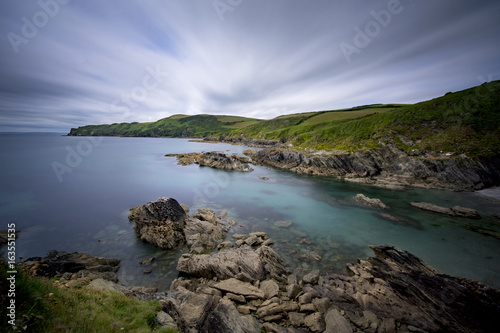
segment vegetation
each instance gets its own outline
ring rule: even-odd
[[[52,281],[31,277],[22,271],[18,271],[16,278],[15,305],[16,303],[16,327],[14,331],[21,332],[131,332],[154,332],[175,333],[175,330],[156,327],[156,313],[162,308],[157,301],[143,302],[129,298],[118,292],[109,291],[105,292],[90,290],[83,288],[57,288]],[[6,305],[8,287],[6,283],[7,276],[5,263],[2,262],[0,270],[0,285],[2,301],[2,307],[0,312],[1,320],[1,331],[11,331],[12,326],[8,322]]]
[[[141,123],[86,126],[71,130],[70,135],[112,135],[137,136],[202,137],[262,139],[274,140],[289,144],[299,149],[313,149],[353,151],[380,146],[385,143],[393,143],[406,150],[418,150],[459,154],[466,154],[471,157],[487,157],[500,155],[500,81],[495,81],[454,93],[447,93],[442,97],[412,105],[386,104],[369,105],[340,110],[301,113],[281,116],[270,120],[262,120],[230,116],[211,116],[207,115],[189,116],[176,115],[153,123]]]

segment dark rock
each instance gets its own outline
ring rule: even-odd
[[[294,299],[301,291],[302,290],[300,286],[299,285],[294,283],[287,286],[286,291],[287,289],[287,295],[290,299]]]
[[[256,319],[248,315],[244,316],[240,315],[240,314],[232,302],[222,299],[217,306],[215,310],[209,313],[203,327],[200,332],[205,333],[210,333],[214,332],[221,333],[260,333],[260,326]]]
[[[147,258],[140,261],[139,262],[140,265],[148,265],[152,263],[155,259],[155,257],[149,257],[151,258]]]
[[[185,290],[181,293],[178,293],[175,297],[177,301],[175,305],[178,310],[178,312],[191,332],[199,332],[209,312],[215,308],[217,302],[214,296],[203,294],[198,294]]]
[[[481,217],[478,211],[470,208],[467,208],[459,206],[455,206],[450,209],[454,212],[456,216],[469,218],[476,219],[480,219]]]
[[[187,216],[184,210],[175,199],[169,198],[161,198],[154,202],[149,202],[144,205],[131,209],[129,219],[134,221],[134,228],[140,235],[141,239],[161,248],[170,249],[177,247],[185,242],[185,238],[183,230]]]
[[[473,209],[457,206],[451,208],[445,207],[440,206],[429,203],[421,202],[409,202],[413,206],[425,210],[447,215],[452,216],[462,217],[474,219],[480,219],[481,217],[478,211]]]
[[[164,156],[171,157],[175,156],[178,160],[178,164],[182,165],[197,164],[218,169],[238,171],[249,172],[254,170],[248,165],[249,159],[245,157],[240,157],[235,155],[231,156],[228,156],[223,153],[219,152],[207,152],[203,153],[198,153],[176,154],[168,154]]]

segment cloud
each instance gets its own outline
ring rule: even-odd
[[[150,1],[139,2],[85,1],[40,0],[42,1],[2,2],[0,13],[0,130],[33,129],[67,131],[72,127],[90,124],[137,121],[154,121],[177,113],[194,114],[231,114],[268,119],[286,113],[331,109],[374,103],[413,103],[478,84],[478,76],[498,78],[500,74],[500,46],[496,40],[500,30],[495,13],[500,12],[500,4],[495,1],[472,2],[447,0],[438,2],[397,0],[367,2],[341,1],[241,1],[220,16],[212,2]],[[368,45],[361,47],[347,60],[340,46],[342,42],[354,46],[358,28],[366,34],[366,27],[371,28]],[[385,24],[379,23],[373,13],[381,13],[396,5],[398,9]],[[12,43],[12,33],[24,39],[22,43]],[[29,31],[30,23],[37,32]]]

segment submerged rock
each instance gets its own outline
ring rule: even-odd
[[[361,203],[366,204],[372,207],[382,209],[387,209],[387,207],[380,199],[374,198],[369,198],[366,196],[362,194],[357,194],[355,197],[356,201],[360,202]]]
[[[464,207],[456,206],[449,208],[436,205],[430,203],[422,202],[410,202],[411,205],[418,208],[446,215],[453,216],[463,217],[475,219],[480,219],[481,217],[478,211],[473,209]]]

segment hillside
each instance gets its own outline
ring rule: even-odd
[[[277,141],[291,145],[299,149],[357,151],[356,150],[376,147],[384,143],[391,143],[407,151],[421,151],[445,152],[456,154],[466,154],[471,157],[482,157],[499,156],[500,149],[500,81],[494,81],[469,89],[452,93],[448,93],[444,96],[412,105],[382,104],[363,106],[341,110],[310,112],[282,116],[269,120],[261,120],[241,117],[201,115],[191,116],[176,115],[151,123],[125,123],[119,124],[86,126],[71,130],[70,135],[162,136],[171,137],[210,137],[218,139],[263,139]]]

